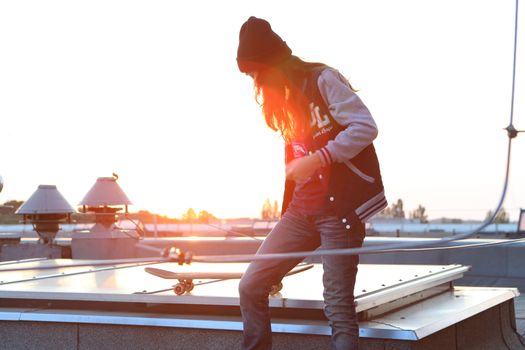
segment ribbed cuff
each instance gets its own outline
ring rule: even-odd
[[[324,167],[331,164],[333,161],[329,151],[325,148],[327,147],[324,147],[315,152],[319,152],[320,158],[321,158],[322,166]]]

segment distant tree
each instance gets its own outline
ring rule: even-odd
[[[261,212],[261,218],[265,220],[271,220],[273,215],[272,210],[272,206],[269,198],[267,198],[264,203]]]
[[[19,215],[15,215],[16,210],[25,202],[22,201],[9,200],[0,206],[0,224],[16,224],[21,222],[22,217]]]
[[[379,215],[380,215],[386,218],[390,218],[392,217],[391,208],[389,207],[387,207],[381,211]]]
[[[509,215],[506,210],[502,207],[498,212],[495,217],[493,221],[495,223],[509,223],[510,220]],[[486,215],[486,216],[485,220],[489,219],[493,214],[493,210],[489,210]]]
[[[280,210],[279,205],[277,200],[275,200],[273,205],[272,216],[273,219],[276,220],[280,218]]]
[[[496,217],[495,220],[496,223],[509,223],[510,221],[509,213],[503,208],[501,208]]]
[[[380,215],[387,218],[405,218],[405,213],[403,207],[403,203],[402,199],[398,199],[397,202],[393,203],[388,207],[381,211]]]
[[[185,222],[193,222],[197,217],[197,216],[193,208],[189,208],[186,213],[182,215],[182,220]]]
[[[149,223],[153,221],[153,214],[146,210],[139,210],[136,214],[132,215],[129,215],[135,218],[136,218],[142,222],[147,223]]]
[[[203,210],[199,212],[198,217],[198,222],[203,223],[208,223],[212,220],[215,220],[216,218],[215,216],[205,210]]]
[[[421,223],[428,223],[428,217],[425,212],[426,212],[426,208],[421,205],[419,205],[418,208],[410,212],[410,218],[413,219],[419,219]]]
[[[396,202],[392,204],[391,213],[393,218],[405,218],[405,213],[403,207],[403,203],[402,199],[398,199],[397,202]]]
[[[128,216],[133,219],[140,220],[141,222],[150,224],[155,223],[159,224],[174,223],[178,223],[182,221],[179,219],[174,218],[170,218],[164,215],[161,215],[149,212],[148,210],[139,210],[138,212],[134,213],[130,213]]]
[[[443,217],[440,219],[440,223],[445,224],[458,224],[463,223],[463,220],[459,218],[449,218]]]
[[[25,202],[23,201],[11,200],[4,203],[4,204],[0,206],[1,212],[3,214],[14,214],[18,208]]]

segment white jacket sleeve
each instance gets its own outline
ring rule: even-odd
[[[328,107],[331,114],[338,123],[345,128],[320,151],[325,154],[322,158],[325,165],[330,162],[341,162],[351,159],[372,143],[378,133],[377,126],[368,109],[357,95],[351,88],[347,80],[336,70],[331,68],[327,68],[320,75],[318,79],[318,87],[323,98]]]

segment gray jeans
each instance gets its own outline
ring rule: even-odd
[[[288,209],[282,219],[269,234],[259,249],[257,254],[315,250],[320,246],[325,249],[361,247],[366,232],[363,224],[355,224],[348,230],[336,216],[305,216],[292,209]],[[282,260],[254,261],[249,266],[239,284],[240,304],[244,327],[242,349],[272,349],[270,314],[268,303],[268,297],[271,286],[280,282],[286,273],[303,259]],[[324,311],[332,330],[331,349],[358,349],[359,332],[354,301],[354,288],[359,256],[340,255],[323,257]]]

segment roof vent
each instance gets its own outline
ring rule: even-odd
[[[33,224],[34,229],[45,244],[51,244],[59,230],[59,224],[66,221],[70,222],[70,215],[76,211],[66,200],[57,189],[56,185],[40,185],[32,195],[14,214],[23,215],[24,224],[27,220]]]
[[[117,183],[118,176],[113,177],[99,177],[96,182],[85,196],[80,203],[80,205],[93,206],[125,205],[132,204],[126,195]]]
[[[113,177],[99,177],[91,188],[79,204],[83,206],[83,213],[92,212],[97,216],[95,220],[97,224],[101,224],[107,228],[112,227],[116,220],[116,213],[121,210],[123,205],[127,215],[128,211],[128,205],[132,204],[124,192],[117,183],[118,176],[113,173]]]

